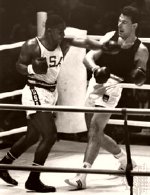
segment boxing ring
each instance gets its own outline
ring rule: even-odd
[[[102,194],[131,194],[129,195],[136,194],[141,195],[145,194],[149,194],[150,190],[149,180],[150,172],[150,167],[143,162],[142,166],[144,166],[144,170],[139,169],[137,170],[132,170],[131,153],[130,139],[129,126],[150,127],[150,122],[146,121],[134,121],[128,120],[128,115],[150,115],[150,109],[115,108],[113,109],[87,107],[79,106],[53,106],[49,107],[39,106],[25,106],[18,104],[6,104],[0,103],[0,110],[24,111],[29,110],[44,111],[48,112],[55,111],[53,112],[84,113],[110,113],[120,115],[122,114],[123,120],[110,119],[108,124],[120,125],[124,125],[125,137],[125,147],[127,155],[127,164],[126,171],[117,171],[116,161],[108,154],[101,149],[100,154],[94,165],[92,169],[86,169],[80,168],[83,158],[84,150],[86,146],[86,143],[75,143],[63,141],[59,141],[55,144],[54,148],[50,154],[45,166],[40,166],[36,167],[30,166],[28,160],[32,159],[34,146],[30,149],[19,159],[17,159],[15,165],[0,164],[0,169],[13,171],[13,172],[21,181],[21,185],[6,190],[6,186],[11,187],[0,180],[0,193],[4,195],[9,193],[14,194],[26,194],[26,191],[22,185],[26,177],[27,177],[26,172],[31,171],[43,172],[42,178],[47,184],[50,180],[50,184],[56,186],[57,190],[56,194],[84,194],[85,192],[88,194],[98,193]],[[64,184],[63,180],[70,177],[72,173],[89,173],[89,179],[87,182],[87,189],[80,191],[74,191],[71,187]],[[123,84],[119,84],[122,88],[137,89],[146,90],[150,90],[150,85],[146,84],[140,87],[133,84],[121,83]],[[4,132],[0,132],[0,138],[6,136],[16,133],[26,132],[26,127],[23,127]],[[1,93],[0,95],[0,99],[2,99],[14,96],[21,95],[22,91],[21,89],[16,91]],[[7,49],[11,49],[21,47],[24,42],[17,43],[6,45],[0,45],[0,51]],[[150,158],[148,153],[149,147],[143,147],[143,151],[141,153],[141,157],[143,152],[147,151],[147,157],[146,162]],[[141,38],[142,42],[150,43],[150,40],[147,38]],[[135,178],[143,178],[138,180],[138,185],[135,185]],[[91,38],[100,39],[100,36],[88,36]],[[7,150],[3,149],[0,157],[2,157]],[[95,178],[97,178],[98,183],[94,187]],[[140,149],[136,152],[136,148],[133,148],[137,156]],[[142,181],[145,182],[144,187],[141,185]],[[22,178],[18,172],[20,172],[23,176],[23,180]],[[92,178],[93,183],[90,183],[90,178]],[[111,168],[113,169],[108,169],[104,164]],[[57,181],[57,185],[54,181],[54,177]],[[112,182],[109,181],[112,176]],[[118,185],[122,187],[118,189]],[[69,146],[70,150],[67,150]],[[75,167],[71,166],[75,164]],[[49,176],[48,173],[52,173]],[[106,182],[109,185],[105,185]],[[104,177],[101,178],[102,174]]]
[[[150,176],[150,171],[133,171],[132,168],[131,158],[130,145],[129,136],[128,125],[128,121],[127,119],[128,115],[142,115],[140,114],[150,115],[150,109],[142,109],[120,108],[109,109],[103,108],[84,107],[64,106],[53,106],[49,107],[39,106],[25,106],[17,104],[0,104],[0,109],[3,110],[23,111],[28,110],[33,110],[51,112],[49,111],[62,112],[81,112],[94,113],[92,112],[99,113],[109,113],[121,115],[123,116],[123,120],[125,133],[125,145],[127,156],[127,166],[126,171],[109,170],[105,169],[88,169],[61,167],[57,167],[41,166],[35,167],[28,165],[29,166],[19,165],[6,165],[0,164],[0,169],[12,170],[19,171],[35,171],[55,173],[83,173],[106,175],[106,174],[120,176],[125,176],[128,184],[130,188],[130,194],[133,194],[134,190],[133,191],[134,185],[133,186],[134,177],[136,176],[141,177],[146,177]],[[146,88],[145,84],[144,86],[140,87],[142,90],[142,88],[146,89]],[[131,84],[128,84],[128,88],[129,86]],[[18,95],[18,90],[16,94]],[[0,136],[1,138],[1,133],[0,132]],[[6,136],[7,135],[2,135],[2,136]],[[126,86],[127,88],[127,84],[125,84]],[[13,94],[16,92],[12,92]]]

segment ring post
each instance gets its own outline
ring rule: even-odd
[[[47,12],[37,12],[37,36],[42,36],[44,34],[45,28],[45,24],[47,17]]]
[[[133,168],[131,157],[130,147],[129,138],[128,126],[127,119],[127,112],[125,108],[123,110],[122,108],[122,113],[124,118],[124,122],[125,138],[125,143],[127,158],[126,173],[125,171],[126,179],[127,180],[129,187],[130,185],[130,195],[133,195],[133,175],[131,175],[131,172]]]

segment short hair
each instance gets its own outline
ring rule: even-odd
[[[134,23],[139,23],[140,21],[140,14],[139,10],[135,7],[131,6],[125,6],[122,10],[122,12],[121,13],[126,16],[130,17],[130,18],[133,24]]]
[[[51,28],[53,28],[60,24],[65,24],[65,22],[60,16],[55,14],[50,14],[52,15],[48,15],[45,25],[45,27],[46,29]]]

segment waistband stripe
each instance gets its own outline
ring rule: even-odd
[[[56,84],[51,85],[47,86],[49,85],[43,85],[42,83],[42,85],[38,83],[33,83],[27,82],[27,85],[30,87],[34,88],[35,87],[42,88],[48,90],[52,92],[54,92],[56,88]]]

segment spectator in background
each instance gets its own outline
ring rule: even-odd
[[[93,28],[93,33],[96,35],[100,35],[98,34],[104,35],[105,33],[116,29],[117,23],[117,16],[116,12],[112,11],[110,12],[106,12],[101,18],[100,16],[96,23],[94,23]]]
[[[149,95],[149,91],[147,90],[137,90],[139,89],[135,90],[135,98],[137,102],[139,108],[146,108],[144,109],[150,108]]]
[[[13,43],[13,42],[26,41],[28,39],[35,37],[37,34],[36,17],[36,15],[35,9],[34,9],[32,4],[27,4],[24,9],[22,9],[20,17],[20,22],[19,22],[15,24],[14,25],[11,32],[10,33],[10,42]],[[35,14],[33,14],[34,12]]]
[[[150,107],[150,94],[148,90],[140,90],[136,89],[135,92],[135,100],[138,105],[139,108],[144,109],[149,109]],[[150,116],[148,115],[140,115],[142,116],[138,116],[137,115],[136,120],[143,121],[150,121]],[[142,132],[145,132],[149,134],[150,136],[150,128],[144,127],[146,128],[142,127],[141,130],[142,128]]]
[[[141,15],[142,20],[140,26],[139,36],[144,37],[149,37],[150,35],[150,19],[149,21],[150,15],[150,0],[135,0],[131,2],[131,5],[136,7],[140,10],[141,14]]]
[[[93,21],[94,23],[97,17],[97,13],[98,11],[95,6],[88,5],[83,3],[79,0],[56,0],[56,2],[53,7],[54,8],[50,8],[49,11],[52,11],[62,16],[63,18],[66,22],[67,26],[73,27],[85,30],[87,30],[89,34],[90,33],[92,29],[93,25]]]
[[[6,11],[3,5],[3,1],[1,0],[0,1],[0,44],[3,44],[5,39],[5,29],[6,31],[5,26],[5,24],[6,20],[5,22],[6,16]]]

